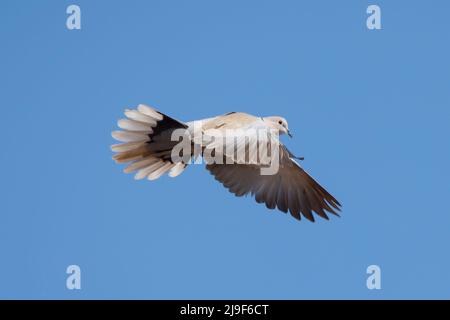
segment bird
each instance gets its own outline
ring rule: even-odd
[[[126,118],[118,120],[117,124],[120,129],[112,132],[112,137],[122,143],[112,145],[113,159],[120,164],[126,163],[125,173],[135,173],[135,179],[156,180],[167,173],[171,177],[177,177],[192,163],[191,159],[205,158],[208,152],[213,159],[222,159],[222,161],[206,161],[206,168],[214,177],[219,182],[232,193],[239,197],[250,195],[259,203],[264,203],[268,209],[277,209],[299,220],[303,217],[314,223],[316,215],[329,221],[327,213],[340,217],[341,203],[306,172],[297,161],[304,158],[294,156],[280,141],[279,136],[285,134],[292,137],[286,118],[277,116],[261,117],[242,112],[231,112],[210,118],[186,122],[177,120],[148,105],[140,104],[134,109],[125,109],[124,113]],[[268,154],[273,155],[271,164],[275,158],[278,163],[276,172],[271,174],[262,174],[262,170],[269,167],[269,162],[257,163],[262,157],[251,150],[252,138],[261,139],[259,134],[255,135],[256,129],[270,130],[276,134],[259,144],[265,146]],[[232,152],[218,151],[214,148],[215,142],[206,143],[195,139],[196,132],[200,132],[201,136],[214,136],[226,132],[232,132],[232,144],[237,150]],[[177,153],[179,157],[177,161],[174,160],[174,150],[180,146],[180,140],[172,138],[178,131],[189,138],[188,146]],[[251,130],[250,139],[242,138]],[[242,148],[244,156],[240,157],[236,156]]]

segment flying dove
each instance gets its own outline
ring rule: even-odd
[[[281,117],[259,117],[240,112],[233,112],[211,118],[188,122],[182,122],[172,118],[146,105],[140,105],[135,109],[125,109],[126,119],[118,120],[118,125],[123,131],[112,131],[112,137],[122,142],[111,147],[112,151],[117,152],[112,158],[118,163],[129,163],[123,172],[128,173],[136,172],[135,179],[155,180],[167,173],[171,177],[175,177],[183,172],[190,162],[186,160],[201,156],[205,157],[204,153],[208,152],[223,162],[207,162],[206,169],[231,192],[237,196],[252,195],[258,203],[264,203],[269,210],[277,208],[285,213],[289,211],[292,216],[299,220],[303,217],[314,222],[314,213],[328,220],[327,212],[337,215],[341,206],[339,202],[310,176],[298,163],[295,156],[279,141],[278,135],[290,134],[287,121]],[[274,137],[270,137],[261,144],[278,160],[278,167],[275,174],[262,174],[262,169],[268,167],[267,163],[258,163],[262,155],[252,151],[251,145],[255,143],[255,138],[260,139],[261,135],[251,135],[244,140],[243,135],[255,129],[269,129],[277,133]],[[213,148],[214,142],[208,143],[195,140],[195,130],[199,130],[201,134],[214,136],[223,132],[232,132],[233,144],[237,151],[221,152]],[[187,150],[181,151],[182,160],[174,161],[173,153],[179,143],[179,139],[173,139],[173,135],[179,130],[192,139]],[[239,150],[245,150],[244,155],[239,157]],[[200,146],[200,152],[195,151],[195,146]],[[228,149],[229,142],[225,142],[225,149]],[[270,149],[274,144],[276,148]]]

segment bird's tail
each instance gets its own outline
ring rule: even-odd
[[[118,163],[128,163],[128,165],[124,170],[125,173],[137,172],[134,179],[144,179],[155,180],[168,172],[171,177],[177,176],[184,171],[186,164],[182,162],[174,163],[171,158],[171,152],[173,148],[178,142],[171,140],[172,132],[177,129],[188,129],[187,125],[164,114],[148,106],[140,105],[135,109],[126,109],[124,113],[127,118],[118,121],[118,126],[124,131],[116,131],[112,132],[112,137],[124,143],[111,146],[112,151],[117,152],[112,158]]]

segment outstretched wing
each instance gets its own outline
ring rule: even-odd
[[[302,215],[309,220],[314,222],[313,212],[328,220],[327,212],[337,215],[341,205],[337,200],[320,185],[294,160],[292,155],[285,146],[280,144],[280,160],[278,173],[274,175],[261,175],[260,166],[252,164],[208,164],[206,167],[212,175],[228,189],[237,196],[243,196],[249,194],[254,195],[257,202],[266,204],[267,208],[273,209],[277,207],[280,210],[286,213],[289,211],[293,217],[300,220]]]

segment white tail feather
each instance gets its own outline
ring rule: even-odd
[[[125,116],[130,119],[133,120],[146,123],[153,127],[156,126],[157,121],[151,117],[148,116],[136,110],[131,110],[127,109],[126,111],[125,109]]]
[[[161,160],[149,166],[138,171],[136,175],[135,174],[135,179],[138,180],[144,179],[146,177],[151,173],[159,168],[163,165],[164,165],[164,162]]]
[[[139,133],[122,131],[116,131],[112,132],[112,137],[119,141],[126,142],[143,142],[148,141],[151,139],[147,135],[143,133]]]
[[[117,152],[124,152],[132,150],[137,148],[146,142],[142,142],[138,141],[139,142],[128,142],[128,143],[112,145],[111,148],[112,151]]]
[[[139,112],[140,112],[150,117],[159,121],[163,119],[163,116],[151,107],[141,104],[138,107]]]
[[[148,180],[155,180],[159,178],[166,172],[171,168],[175,165],[174,164],[170,162],[166,162],[163,166],[153,172],[148,176]]]
[[[176,177],[181,174],[184,170],[186,166],[186,165],[181,162],[179,162],[171,169],[168,175],[173,178]]]
[[[155,163],[159,161],[160,160],[154,157],[149,157],[142,160],[136,161],[132,163],[124,169],[124,173],[129,173],[142,169]]]
[[[118,126],[123,129],[126,130],[132,131],[136,131],[148,133],[148,134],[153,132],[153,131],[150,125],[145,123],[140,122],[133,120],[126,119],[122,119],[118,121]]]

